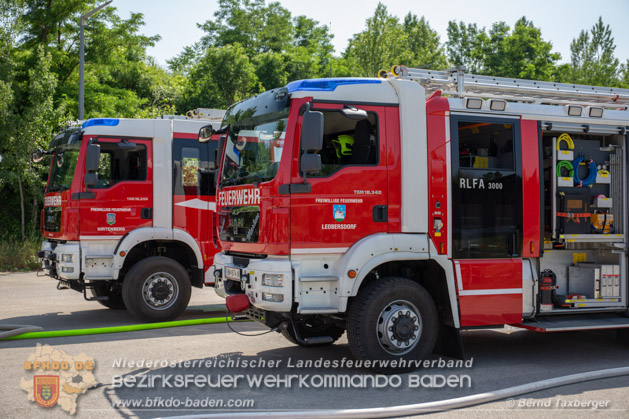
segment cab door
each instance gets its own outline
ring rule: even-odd
[[[215,202],[215,193],[214,170],[209,168],[213,162],[217,144],[216,139],[202,144],[197,139],[197,135],[181,134],[173,138],[173,227],[187,232],[194,238],[201,250],[206,267],[212,263],[214,255],[217,251],[212,241],[212,234],[214,226]]]
[[[383,108],[374,106],[355,106],[367,112],[367,118],[361,120],[351,119],[343,114],[344,105],[316,103],[311,110],[322,112],[324,117],[324,130],[323,147],[319,152],[322,163],[322,171],[306,177],[307,186],[296,194],[293,188],[291,195],[291,254],[325,254],[344,253],[350,246],[366,236],[387,231],[388,208],[387,177]],[[293,168],[293,185],[304,182],[297,158]]]
[[[152,141],[144,139],[105,137],[100,137],[94,140],[100,147],[100,155],[97,184],[90,187],[83,186],[83,191],[80,195],[80,238],[84,240],[93,237],[118,239],[131,230],[141,227],[152,226],[153,189],[152,184]]]
[[[463,114],[451,116],[452,206],[452,254],[457,281],[461,315],[461,325],[466,326],[501,324],[521,321],[522,309],[522,241],[523,235],[522,210],[523,206],[520,120],[513,118],[501,118]]]

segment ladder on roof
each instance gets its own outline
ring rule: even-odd
[[[629,104],[629,89],[603,87],[560,83],[469,74],[465,74],[463,67],[440,71],[411,68],[404,66],[395,66],[389,72],[382,70],[379,74],[380,78],[395,77],[417,81],[430,93],[440,89],[445,94],[458,96],[498,97],[506,100],[550,104],[583,103],[611,108],[622,108],[626,109]]]

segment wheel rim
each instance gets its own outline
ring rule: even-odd
[[[167,309],[173,305],[177,299],[179,292],[179,288],[176,279],[171,274],[164,272],[159,272],[151,275],[144,282],[142,292],[144,302],[150,307],[157,310],[163,310]]]
[[[410,302],[403,300],[397,300],[385,306],[378,317],[377,334],[381,346],[387,353],[398,355],[402,355],[409,352],[416,346],[420,339],[422,331],[422,319],[418,309]]]

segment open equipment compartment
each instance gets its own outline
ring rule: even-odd
[[[584,125],[553,127],[549,123],[542,135],[545,216],[544,221],[544,252],[539,261],[538,314],[559,314],[569,312],[616,310],[626,305],[627,286],[626,247],[625,228],[627,223],[626,136],[620,133],[597,132]]]

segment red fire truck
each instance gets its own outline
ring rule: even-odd
[[[290,341],[301,345],[330,344],[346,331],[351,351],[358,359],[397,361],[422,358],[435,350],[462,357],[460,329],[512,325],[542,332],[628,327],[627,230],[629,90],[510,79],[465,74],[463,70],[435,71],[397,67],[375,79],[358,78],[301,80],[235,104],[227,111],[222,125],[228,129],[217,183],[217,235],[222,252],[216,255],[211,270],[218,295],[226,296],[228,307],[278,330]],[[411,369],[402,362],[377,369],[386,371]]]
[[[184,311],[190,298],[191,286],[203,287],[204,278],[217,250],[210,235],[215,205],[214,166],[217,141],[197,142],[200,128],[213,123],[217,129],[224,111],[202,109],[191,115],[196,120],[171,118],[153,119],[90,119],[75,127],[70,127],[56,136],[45,153],[39,150],[34,153],[34,160],[41,160],[44,154],[51,154],[52,158],[41,220],[42,234],[45,240],[39,253],[45,273],[59,281],[58,289],[70,288],[83,293],[86,300],[94,300],[111,309],[127,309],[145,322],[172,320]]]

